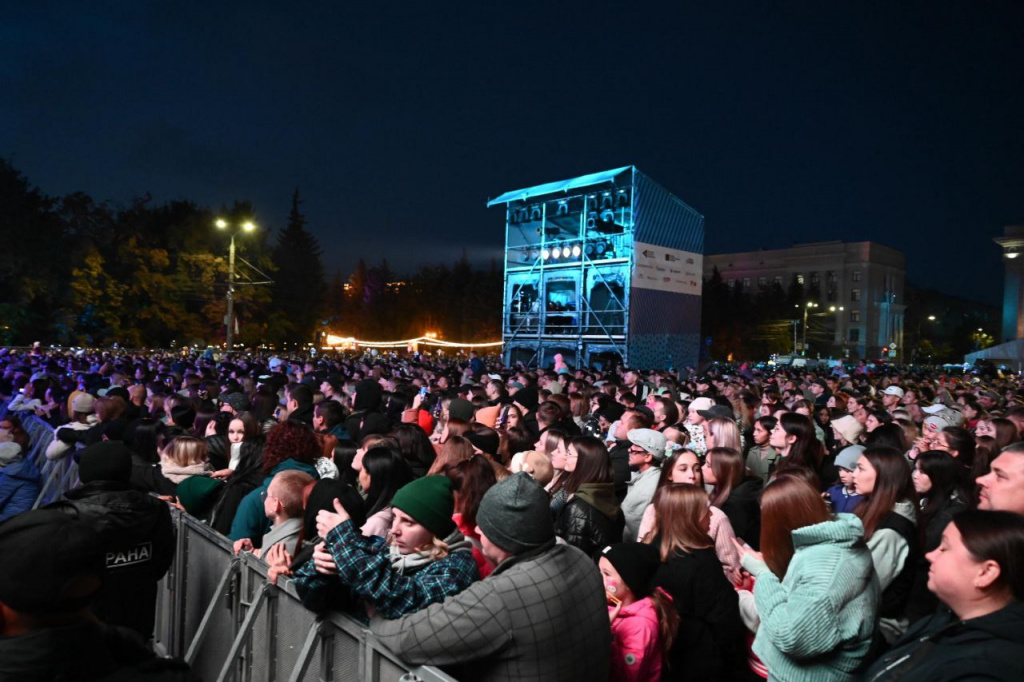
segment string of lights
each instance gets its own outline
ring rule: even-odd
[[[329,334],[326,338],[326,347],[332,347],[348,345],[376,348],[392,348],[405,347],[411,344],[420,344],[424,345],[451,348],[476,348],[501,346],[503,341],[471,343],[454,342],[437,339],[435,335],[426,335],[410,339],[390,341],[370,341],[357,339],[353,337],[343,337]]]

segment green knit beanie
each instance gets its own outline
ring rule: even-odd
[[[437,538],[443,540],[456,529],[453,519],[454,505],[450,479],[446,476],[434,475],[417,479],[398,490],[393,497],[392,506],[403,511],[428,530]]]

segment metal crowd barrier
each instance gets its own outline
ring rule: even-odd
[[[319,618],[302,605],[290,580],[282,579],[277,586],[268,584],[265,565],[248,552],[235,557],[229,540],[185,513],[172,509],[177,535],[176,559],[159,589],[154,646],[158,653],[184,658],[199,677],[207,682],[234,680],[241,682],[299,681],[410,682],[456,682],[437,668],[407,666],[381,644],[365,626],[350,616],[335,613]]]
[[[282,579],[276,587],[268,584],[266,566],[248,552],[235,557],[230,540],[182,511],[170,509],[176,533],[175,559],[158,589],[154,647],[159,654],[184,658],[203,682],[271,682],[282,680],[293,682],[457,682],[436,667],[406,665],[375,638],[363,624],[340,612],[320,617],[303,607],[290,580]],[[42,473],[42,489],[33,508],[50,503],[78,485],[77,466],[70,454],[59,460],[47,461],[44,454],[55,433],[48,423],[30,414],[18,415],[31,439],[30,453]]]

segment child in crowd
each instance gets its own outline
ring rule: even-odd
[[[859,459],[865,448],[860,445],[850,445],[839,452],[834,462],[839,474],[840,482],[829,489],[826,494],[835,513],[853,513],[856,508],[864,499],[862,495],[856,493],[853,488],[853,472]]]
[[[271,522],[271,529],[262,537],[261,549],[253,549],[252,541],[246,538],[234,542],[234,550],[237,555],[241,551],[251,551],[258,557],[264,556],[276,545],[280,544],[288,554],[293,555],[300,541],[303,525],[304,492],[307,486],[311,486],[315,479],[309,474],[300,470],[288,469],[276,474],[262,495],[265,514]]]
[[[666,593],[659,589],[652,589],[651,582],[660,565],[658,550],[650,545],[635,543],[623,543],[606,547],[601,554],[598,564],[605,585],[612,633],[612,653],[610,681],[660,681],[665,653],[671,646],[679,624],[679,616]]]

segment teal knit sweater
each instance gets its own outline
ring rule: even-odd
[[[742,565],[756,578],[754,597],[760,621],[753,648],[774,679],[784,682],[844,682],[854,679],[868,652],[876,620],[880,592],[870,553],[863,540],[863,527],[860,519],[851,514],[838,514],[834,520],[798,529],[792,532],[795,553],[781,582],[763,562],[751,556],[743,556]]]

